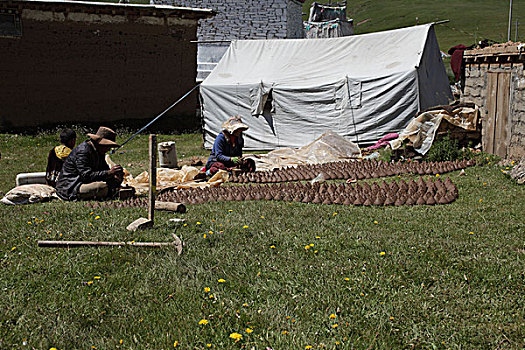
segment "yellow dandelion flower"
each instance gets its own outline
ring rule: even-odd
[[[244,229],[246,229],[250,227],[248,225],[244,225],[243,228]]]
[[[201,319],[198,324],[201,325],[206,325],[210,322],[209,321],[205,319]]]
[[[312,346],[308,345],[306,347],[305,345],[305,350],[312,349]]]
[[[212,346],[212,344],[209,343],[205,345],[208,347],[209,348],[213,347]]]
[[[228,212],[233,212],[233,210],[229,209]]]
[[[120,339],[119,342],[121,344],[123,344],[123,339]]]
[[[92,223],[88,223],[88,226],[92,226]]]
[[[287,330],[284,330],[280,333],[284,335],[285,335],[289,333]]]
[[[209,234],[213,234],[213,231],[209,230],[211,231],[208,231]]]
[[[388,319],[393,320],[396,318],[392,316]]]
[[[440,174],[436,174],[436,177],[440,177]]]
[[[89,215],[93,215],[94,213],[92,210],[89,214]]]
[[[185,223],[184,222],[183,227],[187,226],[187,223]]]
[[[87,285],[89,285],[93,284],[93,281],[89,281],[88,280]]]
[[[271,249],[275,249],[277,247],[275,245],[271,245],[270,247]]]
[[[220,278],[222,279],[218,279],[218,283],[225,283],[226,281],[227,280]]]
[[[376,220],[374,220],[374,224],[378,224],[378,221]]]
[[[335,313],[333,313],[328,317],[331,319],[335,319],[336,317]]]
[[[484,184],[483,182],[483,186],[486,186],[487,185],[486,181]]]
[[[205,234],[203,234],[203,238],[206,239],[207,237],[207,235]]]
[[[213,299],[214,297],[214,296],[212,293],[209,297],[209,299]]]
[[[310,247],[314,247],[314,244],[312,243],[311,242]]]
[[[30,221],[26,222],[30,225],[33,223]]]
[[[196,222],[196,225],[201,225],[201,222],[197,221],[199,222]]]
[[[382,256],[386,255],[386,252],[382,251],[383,252],[380,252],[381,257]]]
[[[473,235],[475,233],[471,231],[470,233],[469,231],[469,235]]]
[[[96,276],[92,277],[96,280],[98,280],[102,278],[99,276]]]
[[[265,219],[265,217],[263,216],[259,217],[262,219]]]
[[[15,246],[11,248],[11,251],[16,250],[17,247]]]
[[[331,215],[335,216],[338,215],[338,214],[339,213],[335,212]]]
[[[57,350],[57,348],[53,347],[52,347],[48,350]]]
[[[248,303],[243,303],[242,306],[244,307],[248,307]]]
[[[176,348],[179,344],[178,340],[177,342],[176,340],[173,344],[173,347]]]
[[[482,202],[483,200],[484,199],[479,199],[479,202]]]
[[[246,331],[246,333],[250,334],[251,332],[252,334],[253,330],[254,329],[248,328],[244,331]]]
[[[294,323],[297,321],[294,319],[292,319],[291,322]]]
[[[95,220],[101,219],[99,218],[101,217],[97,215],[95,218]]]
[[[321,237],[319,236],[314,237],[317,239],[321,239]]]
[[[288,321],[291,317],[292,316],[286,316],[286,318]]]
[[[343,279],[346,281],[350,281],[350,278],[347,277]]]
[[[331,327],[335,329],[336,328],[338,327],[338,324],[333,324]]]
[[[204,290],[206,292],[210,292],[210,288],[209,287],[205,287]]]
[[[304,248],[305,250],[309,250],[311,247],[308,245],[307,244]]]
[[[314,250],[314,254],[318,254],[318,250]]]
[[[230,334],[229,337],[237,341],[240,341],[238,340],[242,339],[242,335],[238,333],[234,332]]]
[[[333,342],[336,344],[334,345],[340,345],[340,342],[338,341]]]

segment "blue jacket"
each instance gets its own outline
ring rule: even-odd
[[[208,170],[214,162],[220,162],[224,164],[228,167],[232,167],[236,165],[231,161],[231,157],[242,157],[242,149],[244,145],[244,141],[242,135],[238,137],[234,148],[228,137],[227,138],[222,131],[216,138],[209,158],[206,164],[206,169]]]

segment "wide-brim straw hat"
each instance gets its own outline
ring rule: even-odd
[[[232,134],[237,130],[241,129],[240,130],[244,131],[250,129],[247,125],[243,123],[240,116],[234,116],[232,117],[231,117],[226,121],[222,124],[222,129],[226,131],[231,134]]]
[[[94,142],[100,145],[112,147],[119,147],[119,145],[115,142],[116,140],[116,132],[109,128],[105,127],[99,127],[99,128],[96,134],[94,134],[88,133],[87,136]]]

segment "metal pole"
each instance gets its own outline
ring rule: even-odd
[[[512,16],[512,6],[513,0],[510,0],[509,12],[509,16],[508,33],[508,41],[511,41],[511,34]]]
[[[518,30],[519,22],[517,18],[515,28],[515,40],[513,41],[517,42],[518,40]]]
[[[150,134],[149,137],[149,190],[148,213],[148,219],[152,222],[154,222],[155,198],[156,192],[156,165],[157,159],[156,155],[157,149],[157,136],[154,134]]]

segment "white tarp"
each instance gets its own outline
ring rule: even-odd
[[[346,161],[361,158],[361,151],[358,146],[354,143],[345,139],[336,133],[329,131],[311,143],[299,148],[283,148],[263,154],[244,155],[254,160],[256,164],[257,171],[262,171],[271,170],[288,166],[295,166],[303,164],[318,164],[341,161]]]
[[[301,147],[313,141],[327,131],[331,130],[360,145],[372,143],[388,133],[401,131],[419,110],[439,104],[447,104],[452,96],[433,27],[429,24],[382,32],[340,38],[318,39],[248,40],[233,42],[217,66],[200,86],[204,129],[204,143],[206,148],[211,148],[223,122],[232,115],[240,115],[250,128],[245,134],[245,148],[249,150],[268,150],[285,147]]]

